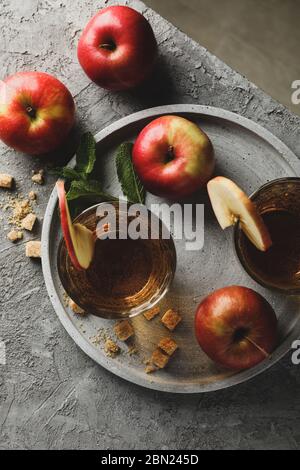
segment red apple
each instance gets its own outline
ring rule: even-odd
[[[214,154],[212,145],[207,135],[194,123],[184,118],[172,115],[168,115],[155,119],[144,128],[138,136],[133,149],[133,164],[138,175],[147,190],[157,195],[173,199],[177,199],[191,194],[205,185],[212,175],[214,168]]]
[[[86,269],[89,267],[93,258],[96,239],[92,231],[83,225],[78,223],[73,224],[70,215],[64,187],[64,182],[61,180],[57,180],[56,187],[58,195],[62,230],[68,253],[74,267],[79,270]]]
[[[138,12],[126,6],[112,6],[103,9],[92,18],[84,29],[78,44],[78,59],[87,76],[98,85],[110,90],[123,90],[137,86],[149,75],[152,70],[157,53],[157,43],[151,27],[147,20]]]
[[[26,153],[36,155],[50,152],[62,144],[74,123],[74,112],[75,108],[73,99],[67,88],[57,79],[49,74],[38,72],[21,72],[13,75],[0,82],[0,139],[9,146]]]
[[[195,331],[198,342],[206,354],[214,361],[227,368],[239,370],[252,367],[267,357],[275,349],[277,338],[277,318],[271,306],[262,296],[251,289],[240,286],[230,286],[219,289],[205,298],[197,308],[195,320]]]

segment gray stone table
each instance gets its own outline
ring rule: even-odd
[[[48,298],[40,265],[24,258],[24,241],[14,246],[6,239],[7,226],[5,213],[1,212],[0,279],[0,336],[7,346],[7,365],[0,365],[0,448],[27,448],[140,449],[180,449],[297,448],[300,444],[300,367],[292,365],[289,355],[269,371],[255,379],[234,388],[205,395],[179,396],[151,391],[123,381],[95,364],[71,340],[57,318]],[[276,135],[300,157],[300,118],[294,115],[178,30],[139,1],[128,1],[129,5],[143,13],[153,26],[159,45],[159,61],[155,79],[137,91],[113,94],[99,88],[88,80],[76,61],[76,47],[81,30],[88,20],[98,9],[112,2],[87,0],[0,0],[0,60],[2,77],[20,70],[41,70],[57,76],[68,86],[76,100],[79,128],[95,132],[121,117],[144,108],[166,103],[195,103],[217,106],[239,113],[260,123]],[[15,175],[18,192],[25,194],[32,188],[31,171],[45,166],[46,161],[17,153],[0,144],[0,171]],[[38,188],[37,212],[41,220],[54,180],[48,175],[46,185]],[[1,189],[0,200],[5,203],[8,193]],[[39,237],[38,230],[32,237]]]

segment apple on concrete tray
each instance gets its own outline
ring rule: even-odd
[[[174,115],[167,115],[158,118],[149,123],[140,133],[135,142],[133,150],[133,164],[138,175],[147,190],[157,195],[171,199],[180,199],[190,195],[200,188],[204,187],[212,175],[215,163],[212,144],[208,137],[196,124],[182,117]]]
[[[274,350],[277,340],[277,318],[271,305],[259,294],[253,290],[242,286],[229,286],[220,289],[207,296],[198,307],[195,318],[195,331],[196,337],[203,351],[214,361],[227,368],[238,370],[249,368],[254,366],[266,358]]]

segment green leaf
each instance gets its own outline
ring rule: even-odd
[[[132,161],[132,152],[133,144],[128,142],[120,145],[117,150],[116,157],[116,165],[118,178],[122,188],[123,192],[127,197],[130,202],[145,204],[145,196],[146,194],[145,189],[142,184],[135,172]]]
[[[116,200],[116,198],[104,192],[99,182],[94,180],[86,181],[81,180],[79,181],[73,181],[69,190],[67,194],[67,199],[71,201],[80,198],[88,198],[93,200],[97,202],[109,201]]]
[[[81,179],[81,175],[74,169],[70,167],[63,167],[61,168],[55,168],[51,170],[51,174],[52,174],[61,178],[63,178],[67,181],[70,182],[74,180],[79,180]]]
[[[90,174],[93,170],[96,159],[96,143],[93,135],[89,131],[88,133],[83,134],[81,138],[79,146],[76,153],[76,170],[81,173],[83,177]]]

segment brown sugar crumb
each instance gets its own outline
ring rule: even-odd
[[[166,311],[166,312],[163,316],[161,320],[161,321],[165,327],[169,329],[171,331],[173,331],[180,322],[181,322],[182,318],[178,313],[171,309],[170,309]]]
[[[7,235],[7,237],[11,242],[15,242],[22,239],[23,237],[23,233],[22,231],[12,230]]]
[[[37,219],[36,215],[32,213],[29,213],[21,222],[21,228],[25,229],[29,231],[32,231],[34,225]]]
[[[65,292],[63,292],[63,303],[65,307],[68,307],[70,298],[69,297],[67,293]]]
[[[155,317],[160,313],[160,309],[157,305],[157,307],[153,307],[153,308],[147,311],[143,314],[145,318],[149,321],[153,319]]]
[[[34,191],[30,191],[28,194],[29,199],[32,200],[36,200],[37,198],[37,193]]]
[[[17,195],[17,197],[10,196],[6,204],[2,209],[5,210],[11,209],[11,213],[8,218],[8,223],[22,229],[21,225],[22,221],[28,214],[32,213],[32,208],[28,199],[25,199],[21,196]]]
[[[135,346],[131,346],[127,351],[127,353],[130,357],[131,356],[138,353],[138,351],[136,347]]]
[[[90,339],[92,344],[96,346],[100,345],[102,342],[106,342],[109,338],[110,340],[110,336],[107,331],[107,330],[103,328],[99,328],[96,335],[93,336],[88,339]]]
[[[170,356],[175,352],[178,347],[177,343],[172,339],[168,337],[162,338],[158,345],[159,348],[161,349]]]
[[[107,355],[113,357],[120,352],[120,348],[119,347],[115,342],[110,339],[107,339],[104,346],[104,349]]]
[[[150,364],[146,366],[145,371],[148,374],[152,373],[156,371],[157,371],[157,367],[156,367],[152,364]]]
[[[85,313],[85,311],[80,307],[70,298],[68,304],[70,308],[71,308],[73,312],[79,315],[84,315]]]
[[[34,173],[31,178],[33,182],[37,184],[42,185],[44,184],[44,170],[39,170],[39,171]]]
[[[31,212],[31,207],[29,201],[30,200],[24,199],[25,200],[19,199],[21,200],[16,200],[12,201],[13,213],[13,217],[18,221],[22,220],[23,218]]]
[[[167,364],[169,360],[169,356],[164,353],[159,349],[156,349],[152,354],[151,359],[151,363],[161,369],[165,367]]]
[[[0,187],[3,188],[7,189],[11,189],[13,185],[14,179],[11,175],[7,174],[0,174]]]
[[[124,341],[125,341],[129,338],[134,335],[134,330],[132,326],[128,320],[123,320],[115,325],[114,327],[114,331],[119,340]]]
[[[41,242],[39,241],[30,241],[26,243],[25,248],[25,252],[27,257],[36,258],[40,258],[41,256]]]

